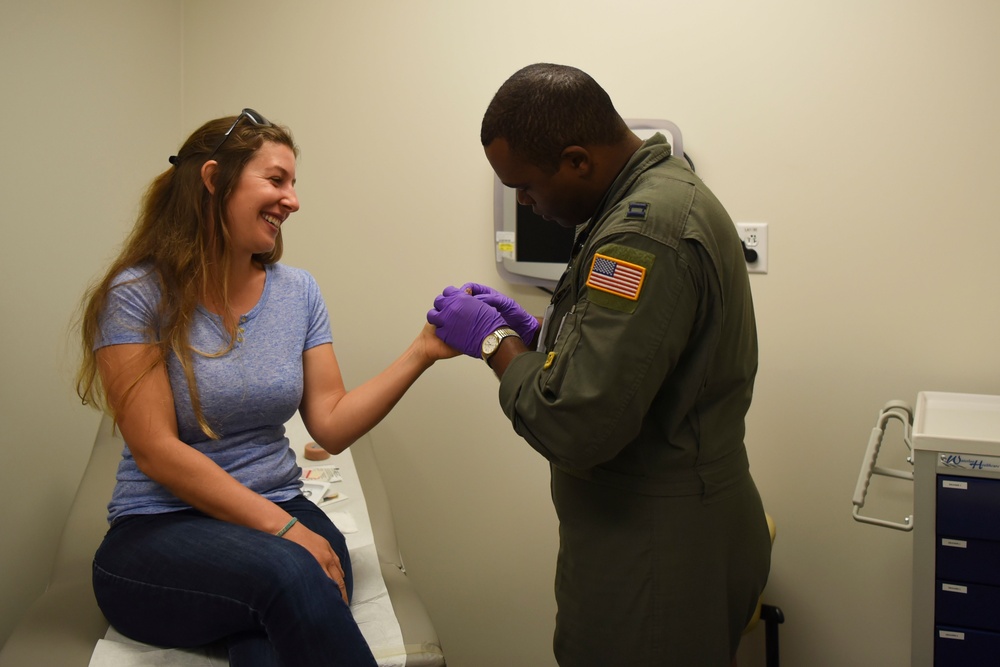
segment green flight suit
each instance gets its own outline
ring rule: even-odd
[[[749,281],[736,226],[717,199],[683,161],[670,155],[670,145],[657,134],[635,153],[578,236],[573,258],[554,293],[538,351],[517,356],[507,369],[500,384],[500,403],[518,433],[551,462],[553,500],[561,526],[556,582],[557,614],[555,652],[561,667],[665,665],[727,667],[768,576],[770,541],[761,501],[751,476],[743,437],[757,366],[757,339]]]

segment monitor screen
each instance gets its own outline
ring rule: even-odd
[[[515,191],[504,186],[495,177],[494,182],[494,227],[497,271],[506,282],[534,285],[552,291],[569,262],[575,231],[543,219],[533,213],[530,207],[518,204]],[[668,120],[625,120],[629,126],[641,139],[645,140],[657,132],[662,132],[672,147],[674,154],[684,155],[681,135],[677,126]]]
[[[567,264],[570,259],[575,230],[545,220],[533,212],[530,206],[517,204],[516,211],[515,231],[517,242],[515,246],[515,259],[520,262],[534,262]]]

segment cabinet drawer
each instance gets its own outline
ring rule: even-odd
[[[937,538],[936,555],[936,574],[939,579],[986,584],[1000,587],[1000,542],[977,539],[954,538],[943,536],[939,534]]]
[[[940,625],[995,631],[1000,631],[1000,587],[971,583],[955,582],[938,579],[936,583],[935,606],[935,622]]]
[[[970,667],[980,665],[996,665],[1000,652],[1000,633],[949,627],[939,625],[935,630],[934,653],[934,667]]]
[[[942,535],[1000,541],[1000,480],[995,479],[960,476],[938,475],[936,482],[936,519],[937,523],[936,534]]]

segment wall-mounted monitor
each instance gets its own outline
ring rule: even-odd
[[[508,282],[533,285],[552,291],[561,276],[570,258],[575,231],[537,217],[529,207],[517,203],[515,190],[508,188],[495,178],[494,187],[494,235],[496,251],[496,264],[499,275]],[[643,141],[657,132],[663,133],[672,147],[672,154],[685,157],[681,133],[678,127],[668,120],[631,119],[625,122]]]

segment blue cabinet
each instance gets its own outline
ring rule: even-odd
[[[913,424],[914,475],[914,550],[912,666],[917,667],[971,667],[1000,665],[1000,397],[964,394],[920,393]]]
[[[1000,664],[1000,479],[945,475],[937,476],[936,513],[936,586],[934,612],[935,616],[935,665],[961,665],[969,667],[976,665]]]

